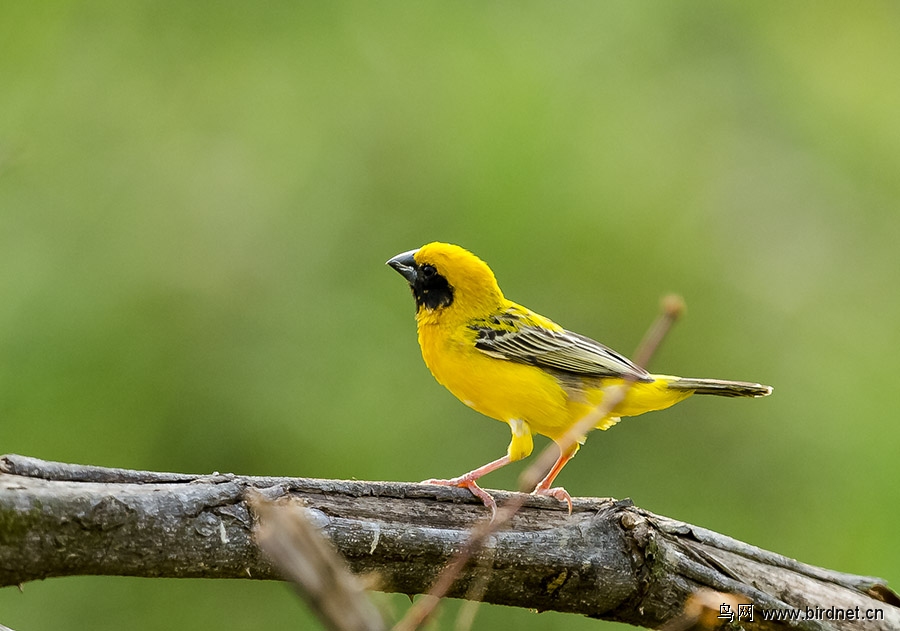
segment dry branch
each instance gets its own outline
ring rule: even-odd
[[[244,495],[251,510],[259,519],[255,531],[255,539],[260,548],[281,571],[283,576],[293,582],[300,596],[304,598],[323,624],[334,631],[384,631],[386,627],[378,611],[367,597],[361,581],[353,575],[346,563],[316,526],[302,502],[290,495],[271,501],[253,488]]]
[[[0,458],[0,587],[56,576],[93,575],[275,579],[279,577],[252,540],[253,517],[244,498],[251,487],[271,499],[289,495],[305,502],[307,514],[333,542],[355,572],[377,575],[379,590],[412,594],[426,592],[448,559],[466,543],[469,529],[487,514],[483,506],[467,490],[414,484],[222,475],[204,476],[134,471],[64,464],[11,455]],[[705,529],[649,513],[627,501],[576,499],[571,517],[554,499],[531,496],[507,528],[491,535],[448,593],[463,598],[472,584],[484,580],[483,601],[542,610],[555,610],[656,628],[677,619],[688,596],[704,588],[737,595],[755,604],[755,622],[741,621],[745,629],[861,629],[884,631],[900,629],[900,600],[880,579],[850,575],[810,566]],[[809,607],[881,610],[883,620],[779,623],[762,620],[761,609],[803,609]],[[499,501],[509,494],[494,492]]]

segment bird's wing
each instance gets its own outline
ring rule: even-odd
[[[496,358],[587,376],[631,378],[640,381],[652,381],[645,370],[611,349],[585,336],[562,329],[552,329],[541,324],[542,318],[522,308],[511,308],[501,314],[472,323],[469,327],[476,331],[475,347],[482,352]]]

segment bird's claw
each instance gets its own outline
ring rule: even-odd
[[[543,495],[552,497],[560,501],[564,501],[568,506],[568,511],[571,516],[573,509],[573,503],[570,494],[562,487],[544,488],[538,487],[531,493],[534,495]]]
[[[485,506],[491,509],[492,519],[496,516],[497,505],[492,496],[483,489],[474,480],[463,477],[448,479],[432,479],[424,480],[421,484],[426,484],[467,488],[473,495],[481,500]]]

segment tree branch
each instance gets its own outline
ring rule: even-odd
[[[48,462],[10,454],[0,458],[0,587],[57,576],[90,575],[275,579],[280,577],[252,540],[253,518],[244,497],[251,487],[271,499],[289,495],[305,504],[307,513],[344,556],[355,573],[377,576],[377,590],[410,594],[425,593],[446,563],[466,543],[469,528],[487,515],[483,506],[467,490],[417,484],[225,475],[193,475],[146,472]],[[747,630],[788,629],[847,629],[888,630],[900,628],[900,600],[880,579],[846,574],[807,565],[702,528],[652,514],[626,500],[576,499],[571,517],[554,499],[531,496],[506,529],[492,535],[464,570],[448,595],[463,598],[471,585],[481,582],[484,602],[573,613],[656,628],[676,620],[689,596],[704,588],[739,596],[756,607],[754,621],[740,621]],[[774,622],[763,620],[761,609],[803,609],[807,607],[882,612],[883,620]],[[500,502],[510,494],[492,492]]]

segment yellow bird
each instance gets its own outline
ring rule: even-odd
[[[505,456],[454,479],[425,481],[431,484],[465,487],[494,510],[496,502],[475,482],[482,476],[533,452],[533,433],[544,435],[558,443],[567,430],[602,402],[606,387],[633,381],[623,401],[595,428],[606,430],[624,417],[667,408],[695,393],[743,397],[759,397],[771,394],[772,387],[753,383],[650,374],[620,354],[591,339],[565,329],[549,319],[505,298],[488,264],[470,252],[456,245],[434,242],[391,258],[387,263],[409,282],[415,302],[418,339],[424,360],[435,379],[469,407],[509,425],[512,438]],[[562,468],[577,453],[578,445],[561,453],[553,468],[532,492],[566,501],[571,511],[571,496],[561,487],[550,488]]]

